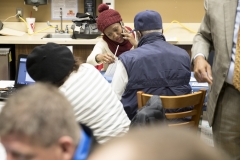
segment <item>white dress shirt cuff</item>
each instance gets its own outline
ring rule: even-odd
[[[205,55],[201,53],[199,53],[195,55],[193,59],[194,60],[197,58],[195,57],[202,56],[206,59]]]

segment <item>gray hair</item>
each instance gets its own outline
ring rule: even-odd
[[[159,32],[162,33],[162,29],[154,29],[156,30],[151,30],[141,31],[142,35],[144,35],[155,32]]]
[[[46,147],[50,146],[57,143],[59,139],[63,136],[68,136],[72,138],[75,145],[77,146],[80,138],[80,128],[76,121],[73,110],[71,105],[65,97],[61,94],[57,88],[49,84],[37,83],[32,85],[25,87],[19,90],[12,96],[8,99],[0,114],[0,136],[16,135],[16,136],[28,138],[30,143],[34,145],[38,145]]]

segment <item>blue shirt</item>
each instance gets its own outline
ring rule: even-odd
[[[81,131],[80,140],[75,152],[73,159],[74,160],[86,160],[89,154],[90,148],[91,148],[92,138],[82,129]]]
[[[231,61],[230,66],[228,72],[227,79],[226,77],[226,82],[230,84],[233,84],[233,75],[234,69],[235,57],[236,49],[238,34],[240,22],[240,0],[238,0],[238,4],[236,14],[234,29],[233,41],[232,50]]]

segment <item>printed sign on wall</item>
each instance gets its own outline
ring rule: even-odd
[[[78,0],[52,0],[51,3],[51,12],[52,20],[60,20],[60,17],[62,13],[62,19],[65,20],[71,20],[76,17],[76,15],[78,11]]]

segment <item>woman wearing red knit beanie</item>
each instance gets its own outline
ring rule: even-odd
[[[115,52],[117,57],[124,52],[136,47],[137,47],[137,41],[135,40],[134,33],[131,33],[132,29],[128,27],[123,26],[123,24],[121,16],[116,10],[111,9],[110,10],[108,5],[104,4],[99,4],[98,9],[99,14],[97,20],[97,24],[98,30],[102,32],[103,34],[103,38],[98,41],[90,55],[89,55],[87,59],[87,63],[94,65],[104,64],[104,69],[102,70],[106,70],[107,66],[115,61],[115,60],[114,56]]]

